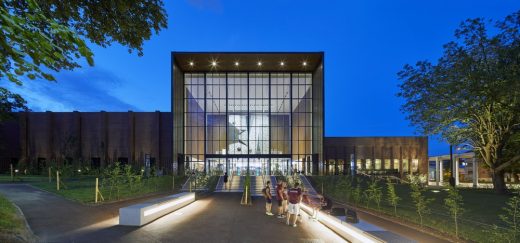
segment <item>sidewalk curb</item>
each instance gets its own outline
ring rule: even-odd
[[[29,233],[32,239],[27,239],[30,240],[34,240],[34,242],[40,242],[40,238],[34,233],[27,220],[23,212],[20,207],[10,200],[8,199],[15,208],[16,208],[17,212],[19,215],[23,220],[27,230]]]

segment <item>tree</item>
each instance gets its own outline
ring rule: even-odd
[[[517,242],[520,237],[520,196],[514,196],[509,199],[507,203],[507,207],[502,209],[508,214],[504,215],[500,215],[501,220],[508,226],[507,230],[507,234],[506,236],[510,242]]]
[[[26,102],[20,95],[12,93],[8,90],[4,88],[0,87],[0,122],[10,119],[14,118],[12,112],[24,111],[28,111],[29,110],[26,105]]]
[[[395,190],[395,186],[391,181],[390,179],[387,179],[387,200],[388,204],[394,207],[394,215],[397,216],[397,206],[399,202],[401,199],[397,194]]]
[[[410,175],[410,177],[411,197],[417,213],[419,217],[420,221],[420,225],[423,226],[423,216],[429,214],[430,210],[428,206],[433,200],[434,199],[429,199],[424,196],[424,188],[420,182],[420,180],[416,176]]]
[[[380,205],[382,197],[382,192],[381,187],[378,186],[378,182],[376,178],[373,178],[369,183],[367,190],[365,191],[367,200],[367,207],[368,209],[369,201],[373,201],[376,203],[378,211],[379,209],[380,211]]]
[[[407,114],[407,119],[425,135],[439,134],[451,144],[468,144],[476,154],[491,170],[493,183],[496,192],[504,194],[507,190],[504,180],[504,171],[512,165],[517,164],[520,159],[518,152],[518,143],[513,143],[513,139],[520,129],[520,65],[520,11],[507,17],[502,21],[496,21],[494,35],[490,35],[487,29],[490,22],[480,18],[465,20],[455,32],[456,40],[445,44],[443,56],[434,64],[428,61],[418,61],[415,66],[407,65],[398,74],[401,83],[398,95],[406,100],[401,110]]]
[[[464,210],[463,203],[463,199],[461,195],[459,193],[458,189],[454,187],[450,187],[448,191],[448,195],[444,200],[445,205],[454,221],[455,227],[455,236],[458,237],[458,221],[460,217]]]
[[[354,189],[352,191],[352,200],[355,204],[359,206],[360,204],[361,199],[362,195],[361,180],[358,178],[356,178],[356,185]]]
[[[43,78],[51,81],[55,80],[50,71],[70,70],[81,66],[77,63],[79,58],[85,58],[89,65],[94,65],[93,54],[87,45],[85,39],[105,48],[115,42],[129,48],[129,52],[137,49],[138,55],[143,55],[143,41],[150,39],[153,30],[157,33],[163,28],[167,27],[167,16],[161,0],[139,0],[89,1],[85,0],[73,1],[49,0],[19,0],[17,1],[0,1],[0,23],[2,27],[0,37],[0,79],[6,79],[19,85],[23,84],[20,78],[24,76],[30,79]]]

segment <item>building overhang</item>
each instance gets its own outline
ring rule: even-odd
[[[317,69],[323,60],[323,52],[172,52],[173,61],[177,64],[178,68],[184,72],[272,72],[276,71],[281,72],[311,72]]]

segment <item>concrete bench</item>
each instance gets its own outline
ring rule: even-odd
[[[382,240],[353,226],[343,222],[337,218],[333,216],[324,213],[320,211],[318,214],[318,221],[342,237],[350,242],[357,243],[383,243],[386,242]],[[301,203],[300,206],[302,210],[306,213],[310,215],[312,214],[312,208],[305,204]]]
[[[185,192],[165,197],[138,204],[133,205],[119,209],[119,224],[122,225],[137,226],[141,226],[157,219],[176,210],[185,206],[195,201],[195,193]]]

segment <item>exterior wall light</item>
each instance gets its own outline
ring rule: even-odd
[[[214,68],[217,64],[217,62],[216,61],[212,61],[211,64]]]
[[[280,61],[280,65],[283,66],[286,64],[282,61],[281,63]]]
[[[259,61],[257,64],[258,66],[262,66],[262,62]]]
[[[194,62],[189,62],[189,65],[193,67],[194,66]]]
[[[305,60],[302,64],[303,66],[307,66],[307,62]]]
[[[235,62],[235,66],[239,66],[239,62]]]

